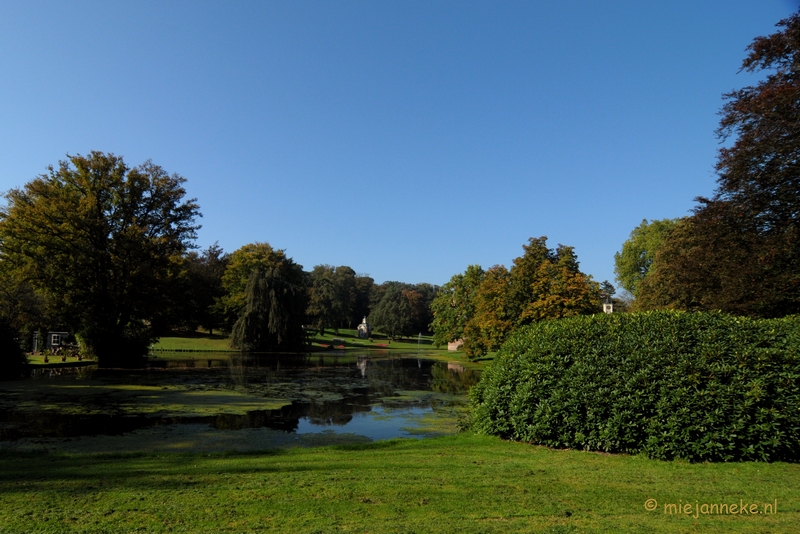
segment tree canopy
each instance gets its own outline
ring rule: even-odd
[[[369,320],[374,330],[382,332],[388,335],[393,339],[401,335],[412,335],[412,325],[411,307],[404,291],[404,284],[397,282],[386,282],[380,299],[369,316]]]
[[[766,317],[777,317],[800,312],[800,157],[800,24],[800,13],[778,23],[781,30],[770,36],[755,38],[741,67],[748,72],[765,71],[767,77],[755,85],[726,94],[718,134],[723,141],[735,138],[733,143],[720,149],[717,160],[718,186],[712,199],[699,197],[693,216],[668,236],[656,254],[653,274],[643,281],[637,295],[638,308],[715,309],[737,314]]]
[[[224,326],[230,330],[243,312],[246,305],[246,290],[252,272],[258,270],[264,272],[285,265],[292,269],[293,262],[288,258],[283,250],[276,250],[267,242],[257,242],[245,245],[234,251],[227,259],[227,264],[222,279],[222,287],[225,293],[217,302],[218,313],[222,316]]]
[[[309,275],[308,304],[306,312],[313,325],[323,334],[325,328],[333,328],[337,333],[340,327],[350,326],[354,324],[354,311],[358,302],[358,288],[355,270],[347,266],[334,267],[329,265],[316,265]]]
[[[465,351],[471,358],[497,349],[514,329],[537,321],[594,313],[600,311],[601,289],[599,284],[580,271],[576,255],[572,247],[560,245],[555,249],[548,249],[546,237],[530,238],[528,245],[523,245],[524,254],[515,259],[510,270],[501,265],[496,265],[484,272],[479,266],[470,266],[463,275],[456,275],[444,286],[433,304],[434,317],[432,325],[435,343],[441,344],[463,338]]]
[[[232,330],[232,346],[245,351],[298,351],[303,347],[304,339],[303,325],[305,301],[305,288],[302,284],[302,268],[289,259],[286,264],[263,271],[256,269],[251,272],[245,290],[245,307]]]
[[[623,243],[621,251],[615,253],[614,258],[615,266],[614,270],[617,280],[624,289],[634,296],[637,294],[637,286],[648,274],[655,258],[655,254],[666,236],[677,224],[677,219],[668,219],[648,221],[644,219],[639,226],[633,229],[628,240]]]
[[[199,209],[194,199],[185,200],[184,178],[166,171],[149,161],[137,167],[129,168],[120,156],[93,151],[87,156],[72,156],[20,188],[5,193],[7,204],[0,212],[0,260],[3,270],[28,283],[49,302],[61,322],[76,332],[86,346],[104,361],[119,360],[123,362],[144,354],[151,337],[149,322],[165,306],[169,305],[170,289],[180,270],[180,258],[195,237]]]

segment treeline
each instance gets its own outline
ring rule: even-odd
[[[514,260],[511,269],[498,264],[485,271],[479,265],[470,265],[463,274],[454,275],[441,289],[433,304],[433,317],[434,342],[439,345],[461,341],[467,356],[474,358],[498,349],[513,330],[538,321],[597,313],[602,310],[602,301],[610,299],[615,290],[609,282],[598,283],[580,270],[576,255],[572,247],[560,245],[555,249],[547,248],[546,237],[530,238],[528,245],[523,245],[524,254]]]
[[[265,243],[248,244],[228,254],[216,244],[200,252],[193,249],[200,213],[196,199],[185,199],[184,179],[148,161],[132,169],[118,156],[94,151],[87,156],[72,156],[28,183],[5,193],[6,204],[0,211],[0,344],[3,370],[15,374],[24,360],[23,349],[30,349],[34,332],[61,331],[72,333],[84,354],[97,356],[102,363],[126,365],[141,359],[154,339],[175,329],[194,330],[199,327],[230,332],[235,347],[245,350],[300,350],[305,340],[304,325],[321,330],[355,326],[367,315],[374,328],[393,337],[426,332],[432,318],[429,307],[439,288],[430,284],[376,283],[347,266],[318,265],[308,273],[283,252]]]
[[[187,285],[185,291],[189,298],[175,308],[169,321],[157,329],[156,334],[176,329],[191,330],[201,327],[211,332],[215,329],[233,333],[234,346],[248,350],[284,350],[300,348],[303,334],[280,336],[293,340],[287,343],[277,340],[258,342],[256,331],[262,330],[259,317],[269,317],[266,324],[274,323],[273,330],[282,330],[276,323],[283,320],[291,330],[307,325],[323,335],[327,329],[338,333],[340,328],[354,329],[366,317],[373,328],[393,337],[427,332],[431,319],[430,305],[439,288],[428,283],[410,284],[392,281],[377,285],[370,276],[358,273],[349,266],[316,265],[311,271],[305,271],[281,250],[275,250],[267,243],[251,243],[228,254],[215,244],[201,252],[189,252],[186,256]]]

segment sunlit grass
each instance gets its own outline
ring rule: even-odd
[[[5,455],[0,459],[1,531],[5,532],[425,532],[794,532],[800,516],[796,491],[800,468],[797,464],[695,464],[654,461],[636,457],[553,450],[486,437],[463,435],[427,440],[400,440],[357,446],[267,451],[259,454],[204,455],[198,454],[121,455]],[[779,502],[776,515],[712,515],[664,514],[664,503],[740,502],[749,503]],[[656,511],[648,512],[643,505],[648,498],[658,500]]]

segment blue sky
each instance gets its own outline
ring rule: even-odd
[[[582,269],[599,281],[613,278],[613,256],[640,220],[687,216],[697,195],[710,195],[715,188],[714,162],[720,145],[714,134],[723,93],[755,82],[758,78],[738,71],[752,38],[775,32],[774,24],[798,8],[789,0],[618,1],[440,2],[431,1],[219,2],[47,2],[6,0],[0,3],[0,192],[22,185],[69,155],[98,150],[123,155],[130,166],[149,160],[187,178],[187,193],[198,199],[203,216],[197,244],[203,248],[217,241],[228,253],[249,242],[267,241],[309,270],[318,264],[347,265],[380,281],[444,283],[471,264],[509,266],[529,237],[548,236],[552,248],[559,243],[575,247]]]

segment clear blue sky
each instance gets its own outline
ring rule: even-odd
[[[217,241],[228,252],[250,242],[265,241],[284,250],[307,270],[318,264],[347,265],[380,281],[444,283],[471,264],[509,266],[529,237],[548,236],[550,245],[574,245],[583,270],[599,281],[613,278],[613,256],[640,220],[687,216],[696,196],[711,194],[715,186],[714,164],[719,143],[714,134],[723,93],[756,81],[738,69],[752,38],[775,32],[774,24],[798,8],[789,0],[745,0],[456,2],[412,1],[51,2],[3,0],[0,4],[0,192],[22,185],[68,155],[98,150],[123,155],[130,166],[148,159],[187,178],[187,193],[198,200],[204,215],[197,245],[204,247]]]

